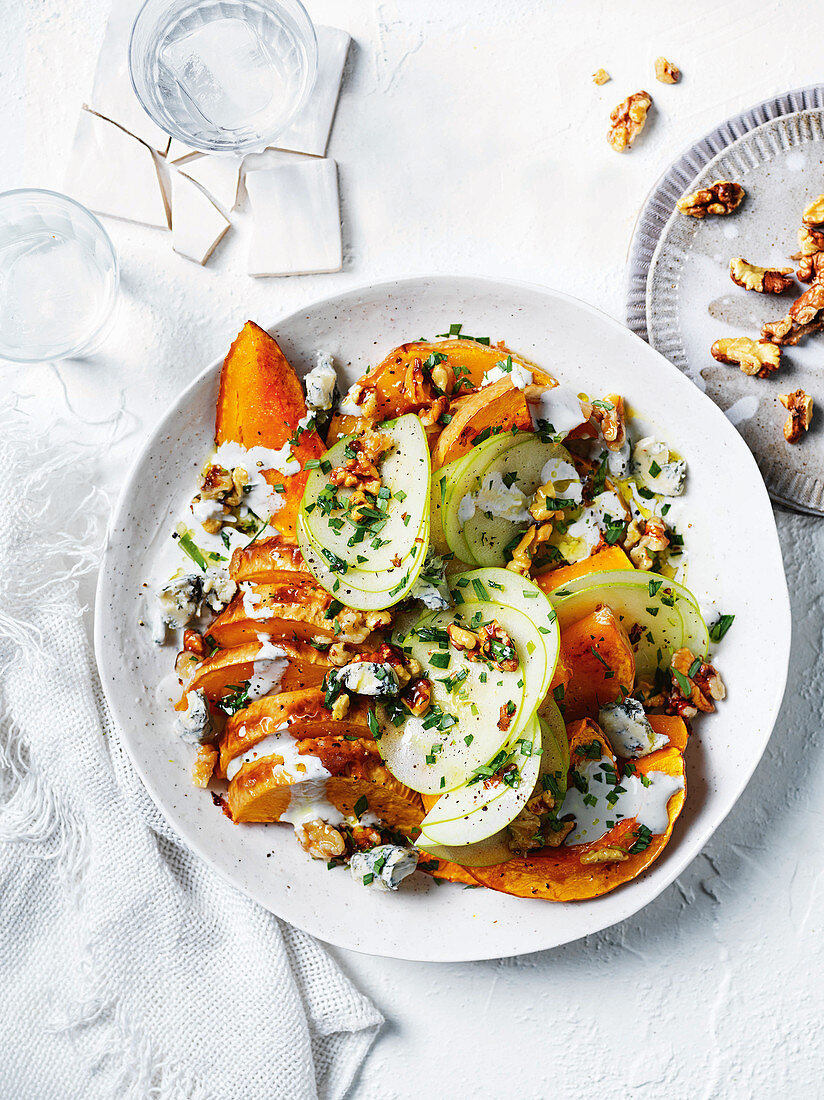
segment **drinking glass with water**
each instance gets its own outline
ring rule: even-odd
[[[97,347],[107,333],[114,311],[119,284],[118,261],[109,237],[97,219],[76,201],[49,190],[14,190],[0,194],[0,358],[22,362],[40,362],[83,355]]]
[[[263,149],[288,127],[312,91],[317,71],[317,43],[313,24],[299,0],[147,0],[134,22],[128,59],[133,87],[145,110],[159,126],[183,143],[206,152],[246,152]]]

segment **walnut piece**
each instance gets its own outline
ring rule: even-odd
[[[822,320],[822,311],[824,311],[824,281],[817,281],[813,282],[807,290],[790,306],[789,315],[792,321],[798,325],[808,325]]]
[[[192,769],[192,778],[195,785],[204,788],[208,786],[219,759],[219,750],[212,744],[200,745]]]
[[[802,216],[802,222],[804,226],[814,229],[824,230],[824,194],[821,194],[806,207]]]
[[[790,314],[773,322],[766,322],[762,327],[761,334],[762,340],[781,346],[795,346],[808,335],[815,333],[824,329],[824,319],[804,325],[800,325],[794,322]]]
[[[656,57],[654,65],[656,78],[659,82],[667,84],[675,84],[679,82],[681,78],[681,71],[663,56]]]
[[[511,559],[506,565],[507,569],[523,576],[529,576],[533,560],[541,544],[546,543],[551,536],[553,528],[551,522],[546,522],[539,525],[533,525],[529,527],[514,550]]]
[[[544,838],[547,846],[552,847],[560,847],[568,835],[575,827],[575,820],[559,820],[551,823],[544,833]]]
[[[729,270],[732,281],[744,289],[760,293],[781,294],[792,286],[793,280],[793,271],[791,267],[779,269],[763,267],[752,264],[741,257],[736,257],[730,260]]]
[[[342,855],[345,850],[345,842],[343,837],[337,829],[319,819],[315,819],[295,826],[295,835],[300,845],[312,858],[328,860]]]
[[[643,129],[646,123],[648,112],[652,104],[652,97],[645,91],[640,91],[629,96],[612,111],[610,116],[611,124],[607,137],[610,144],[615,151],[622,152],[631,147]]]
[[[605,84],[611,80],[609,73],[604,68],[598,68],[592,76],[592,79],[595,84],[600,86]]]
[[[737,365],[747,375],[762,378],[768,377],[779,368],[781,360],[781,349],[775,344],[765,340],[756,341],[748,337],[719,339],[712,345],[711,354],[717,361],[730,365]]]
[[[813,406],[813,399],[800,389],[791,393],[779,395],[780,403],[791,413],[784,424],[783,433],[787,442],[793,444],[798,442],[809,428],[812,416]]]
[[[626,439],[624,404],[622,396],[615,394],[607,394],[605,398],[592,404],[592,416],[600,425],[604,439],[609,450],[616,452],[620,451]]]
[[[805,226],[801,226],[797,232],[797,236],[799,247],[799,252],[801,257],[814,255],[816,253],[824,250],[824,232]]]
[[[606,847],[588,852],[581,856],[581,863],[587,865],[608,862],[618,862],[628,860],[628,854],[622,849],[616,846],[606,846]]]
[[[686,718],[694,717],[697,712],[710,713],[716,709],[714,703],[723,700],[726,695],[726,688],[719,674],[713,666],[700,660],[688,648],[681,648],[674,653],[671,662],[671,668],[685,679],[690,689],[689,697],[685,696],[677,678],[673,675],[674,684],[669,703],[669,709]]]
[[[677,208],[682,214],[702,219],[708,214],[719,215],[728,215],[738,208],[745,195],[744,189],[740,184],[724,180],[714,181],[710,187],[701,189],[678,200]]]
[[[777,345],[796,345],[808,335],[824,329],[824,277],[815,277],[806,291],[794,301],[785,317],[764,324],[761,331],[762,339]]]
[[[375,495],[379,492],[382,484],[377,464],[394,446],[391,437],[379,432],[370,430],[348,444],[348,450],[353,451],[355,456],[346,460],[343,464],[332,468],[329,478],[333,485],[357,489]],[[363,502],[359,498],[355,505]]]
[[[817,279],[824,280],[824,251],[807,256],[800,257],[796,276],[800,282],[806,283],[810,283]]]

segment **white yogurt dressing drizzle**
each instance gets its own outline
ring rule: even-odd
[[[575,392],[568,387],[561,385],[554,388],[545,390],[535,397],[527,398],[534,429],[539,431],[542,426],[551,425],[551,430],[558,436],[562,438],[569,434],[572,430],[585,422],[586,418],[582,412],[580,400]]]
[[[576,769],[588,789],[584,793],[573,785],[568,789],[558,817],[570,814],[575,817],[576,826],[564,843],[572,846],[596,841],[621,821],[634,818],[654,835],[664,833],[668,825],[667,805],[672,795],[684,788],[683,777],[652,771],[644,777],[649,781],[648,787],[643,784],[640,775],[624,776],[616,787],[611,778],[614,774],[612,762],[607,756],[595,761],[587,761]]]
[[[284,649],[272,643],[269,635],[258,634],[257,638],[261,646],[253,665],[253,674],[249,682],[248,697],[250,701],[263,697],[279,686],[289,663],[288,655]]]

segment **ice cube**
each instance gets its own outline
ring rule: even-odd
[[[279,68],[264,41],[248,23],[236,18],[220,18],[204,24],[178,38],[167,42],[161,50],[161,60],[201,116],[210,124],[229,130],[238,129],[248,124],[252,118],[270,106],[275,95],[284,90]]]

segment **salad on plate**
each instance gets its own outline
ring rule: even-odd
[[[192,745],[192,778],[238,826],[287,822],[309,857],[347,867],[357,882],[376,890],[394,890],[416,871],[454,882],[559,902],[597,897],[638,876],[664,850],[686,798],[684,757],[694,718],[714,710],[726,692],[709,654],[733,621],[728,613],[707,624],[687,581],[690,519],[686,500],[687,463],[617,395],[580,392],[498,342],[464,335],[460,323],[438,338],[402,344],[341,393],[334,359],[323,351],[302,383],[272,336],[249,321],[234,342],[221,370],[213,451],[206,458],[185,513],[173,529],[163,577],[152,585],[154,639],[177,653],[167,694],[177,734]]]

